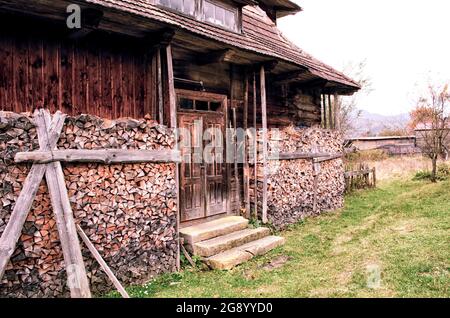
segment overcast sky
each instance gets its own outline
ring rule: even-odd
[[[450,1],[445,0],[292,0],[303,8],[303,12],[280,19],[278,24],[283,33],[298,46],[322,61],[340,70],[346,63],[367,60],[367,73],[372,81],[374,91],[368,96],[360,100],[360,108],[371,112],[389,115],[409,112],[413,106],[415,87],[431,78],[440,80],[450,80]]]

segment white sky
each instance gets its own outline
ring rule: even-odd
[[[445,0],[292,0],[303,8],[303,12],[280,19],[278,25],[282,32],[298,46],[317,58],[339,70],[348,62],[368,61],[366,72],[372,81],[374,90],[369,96],[361,98],[359,108],[375,113],[390,115],[408,112],[414,107],[413,97],[416,86],[425,84],[431,79],[441,81],[450,79],[450,1]]]

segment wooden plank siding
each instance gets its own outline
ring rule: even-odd
[[[105,118],[114,119],[122,117],[142,118],[149,113],[153,119],[158,119],[155,112],[156,92],[155,87],[156,65],[153,54],[142,49],[117,42],[110,44],[106,39],[88,38],[78,42],[72,42],[63,38],[59,39],[23,34],[13,36],[0,32],[0,110],[19,112],[31,111],[39,107],[47,108],[52,112],[60,110],[69,115],[87,113]]]

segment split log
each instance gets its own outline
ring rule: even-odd
[[[33,165],[20,194],[8,223],[0,239],[0,279],[2,278],[8,262],[15,249],[28,214],[30,210],[36,194],[46,170],[46,165]],[[50,130],[45,132],[48,136],[45,143],[41,141],[41,148],[44,150],[49,150],[56,145],[65,120],[65,116],[58,112],[54,115]],[[36,110],[34,115],[36,120],[40,119],[41,121],[45,120],[45,114],[43,110]]]
[[[107,275],[124,299],[125,298],[130,298],[128,294],[106,263],[101,256],[95,247],[89,239],[88,237],[78,224],[77,226],[77,230],[80,236],[90,251],[101,267]]]

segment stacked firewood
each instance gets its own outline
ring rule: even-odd
[[[268,160],[268,220],[276,227],[281,229],[306,217],[325,211],[338,209],[343,206],[345,186],[343,162],[340,158],[322,162],[316,164],[317,172],[313,169],[313,158],[309,159],[277,160]],[[292,127],[288,127],[280,130],[269,132],[269,152],[277,150],[281,153],[301,152],[306,153],[325,153],[334,155],[342,152],[343,140],[339,132],[317,128],[300,129]],[[263,169],[260,163],[258,176],[257,189],[259,205],[258,210],[260,215],[262,208],[262,201]],[[314,203],[316,197],[316,210],[314,210]],[[317,187],[315,181],[315,176],[317,176]],[[254,189],[254,183],[252,179],[251,184]]]
[[[63,166],[66,184],[76,220],[121,282],[126,285],[143,282],[155,275],[176,270],[177,242],[176,226],[177,222],[175,164],[139,164],[103,165],[93,164],[68,164]],[[16,250],[13,255],[0,285],[0,297],[63,297],[69,295],[63,258],[54,217],[45,181],[43,180],[26,222]],[[76,117],[68,117],[58,144],[58,149],[172,149],[175,143],[172,131],[147,118],[140,120],[125,119],[114,121],[105,120],[92,116],[83,115]],[[3,232],[31,165],[15,164],[14,157],[17,152],[37,150],[38,146],[35,127],[29,114],[0,113],[0,236]],[[81,245],[91,289],[95,293],[102,293],[112,289],[111,284],[86,247]]]

